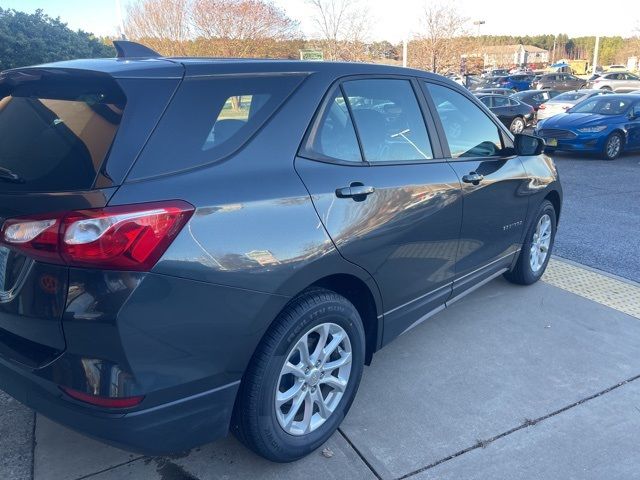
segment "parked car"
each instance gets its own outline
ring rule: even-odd
[[[518,92],[511,95],[511,97],[521,102],[532,106],[536,112],[541,105],[559,95],[561,93],[554,90],[525,90],[527,91]]]
[[[604,73],[589,80],[588,88],[607,90],[619,93],[631,92],[640,88],[640,78],[636,75],[626,72],[613,72],[611,73]]]
[[[509,75],[509,70],[507,69],[490,69],[485,71],[482,75],[484,77],[496,77]]]
[[[474,95],[487,94],[493,94],[506,95],[508,96],[517,93],[515,90],[506,88],[499,88],[481,88],[473,90]]]
[[[520,74],[522,75],[511,75],[502,77],[498,77],[492,86],[503,88],[508,88],[517,91],[521,91],[530,89],[532,81],[534,77],[533,75]]]
[[[538,121],[542,120],[567,111],[578,103],[594,96],[605,94],[611,94],[612,92],[604,90],[586,89],[578,90],[566,92],[561,94],[541,105],[538,111],[537,116]]]
[[[559,91],[567,91],[585,88],[586,82],[584,80],[569,74],[563,73],[553,73],[541,75],[539,79],[535,80],[532,84],[531,88],[539,90],[547,89]]]
[[[364,367],[374,352],[490,279],[503,274],[512,282],[528,285],[540,279],[550,258],[563,194],[553,162],[541,153],[545,142],[529,135],[511,135],[469,91],[438,75],[390,66],[348,63],[164,58],[137,43],[116,42],[119,59],[76,60],[6,71],[0,75],[0,206],[2,255],[0,293],[0,388],[49,418],[117,445],[150,454],[177,453],[225,435],[230,428],[249,448],[273,461],[294,461],[319,447],[335,432],[353,402]]]
[[[487,88],[497,88],[497,79],[500,77],[482,77],[479,82],[477,82],[469,89],[473,90],[477,90]]]
[[[607,72],[625,72],[627,71],[627,67],[626,65],[618,64],[614,64],[612,65],[607,66],[603,69]]]
[[[515,99],[504,95],[484,94],[480,94],[478,97],[482,103],[486,105],[512,133],[521,133],[524,129],[532,124],[535,115],[535,111],[532,106],[521,102]]]
[[[463,76],[456,74],[447,74],[446,77],[462,86],[465,86],[465,80]]]
[[[609,160],[615,159],[625,150],[635,150],[640,148],[640,98],[635,95],[612,94],[596,96],[581,102],[566,112],[539,122],[536,129],[536,134],[544,138],[546,142],[548,151],[562,150],[566,151],[599,153],[602,158]]]

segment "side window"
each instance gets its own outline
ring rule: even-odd
[[[509,105],[510,106],[518,106],[518,102],[512,99],[508,99]]]
[[[365,159],[369,162],[406,161],[432,159],[433,153],[424,120],[410,80],[388,79],[368,79],[343,82],[343,89],[347,97],[361,143]]]
[[[333,90],[320,118],[309,133],[302,155],[306,152],[307,156],[346,161],[361,162],[362,160],[354,127],[345,100],[339,87]]]
[[[444,130],[452,158],[500,156],[503,149],[502,137],[497,126],[480,108],[464,95],[449,88],[425,82],[426,87],[432,98]]]
[[[221,160],[245,145],[251,138],[269,119],[304,79],[304,75],[266,75],[262,77],[246,76],[222,76],[187,77],[182,83],[140,157],[134,165],[130,178],[143,178],[205,165]]]
[[[504,107],[509,106],[509,100],[507,97],[501,96],[496,96],[494,97],[493,98],[493,106],[496,107]]]
[[[484,97],[480,97],[480,101],[486,106],[490,108],[491,108],[492,104],[491,99],[492,101],[492,97],[490,96],[482,96]]]

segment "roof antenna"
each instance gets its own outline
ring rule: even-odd
[[[123,40],[114,40],[113,43],[117,53],[117,58],[123,59],[140,58],[157,58],[162,56],[159,53],[141,44],[135,42]]]

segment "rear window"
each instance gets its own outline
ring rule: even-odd
[[[184,80],[144,151],[134,166],[130,178],[139,179],[189,169],[218,161],[233,153],[245,144],[271,116],[304,79],[303,75],[276,75],[258,76],[217,76],[188,78]]]
[[[45,75],[23,74],[19,80],[4,78],[0,83],[0,192],[52,192],[90,189],[111,147],[121,121],[126,101],[124,94],[113,80],[98,77],[80,78],[49,78]]]

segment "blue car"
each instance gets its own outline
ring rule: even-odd
[[[494,82],[494,86],[501,88],[506,88],[511,89],[517,91],[523,91],[531,89],[531,84],[534,77],[530,75],[516,74],[518,75],[511,75],[507,76],[497,77]]]
[[[535,133],[546,140],[547,152],[557,150],[600,154],[604,159],[613,160],[619,156],[623,150],[633,150],[640,149],[640,96],[630,94],[612,94],[610,95],[593,97],[578,104],[566,112],[549,118],[538,123]]]

